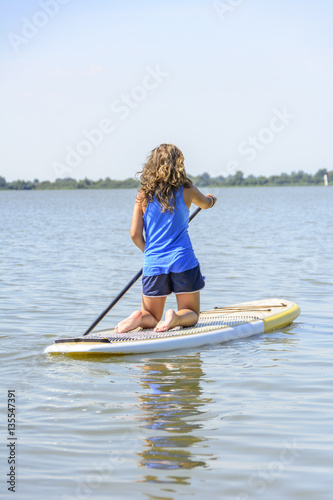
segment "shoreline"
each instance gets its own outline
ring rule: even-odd
[[[55,191],[78,191],[101,190],[116,190],[131,189],[136,190],[140,187],[131,186],[109,187],[87,187],[83,188],[73,187],[65,187],[55,186],[57,187],[33,188],[12,188],[8,187],[1,188],[0,186],[0,191],[9,191],[13,192],[20,191],[34,192]],[[203,186],[199,184],[193,184],[200,189],[207,188],[224,188],[228,189],[239,188],[259,188],[272,187],[276,188],[295,187],[332,187],[333,184],[326,185],[322,184],[283,184],[279,185],[270,183],[265,184],[247,185],[222,185],[208,184]]]

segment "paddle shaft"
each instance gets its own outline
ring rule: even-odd
[[[143,269],[141,269],[124,288],[110,304],[96,319],[90,326],[83,335],[84,336],[89,334],[106,315],[117,303],[125,294],[140,277],[143,273]],[[191,215],[189,219],[189,222],[200,212],[201,208],[197,208]]]

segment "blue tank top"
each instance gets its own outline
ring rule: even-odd
[[[172,272],[179,273],[194,268],[199,264],[194,252],[188,232],[189,210],[184,202],[183,193],[183,185],[175,193],[175,209],[173,213],[168,211],[162,212],[162,207],[155,197],[147,206],[144,215],[145,245],[143,274],[147,276],[153,276]]]

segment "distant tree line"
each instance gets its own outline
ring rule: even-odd
[[[210,186],[227,187],[238,186],[272,186],[297,185],[301,186],[314,185],[324,185],[324,175],[327,174],[328,178],[328,184],[333,183],[333,171],[327,171],[327,169],[319,169],[315,175],[308,174],[303,171],[293,172],[291,174],[283,173],[279,175],[272,175],[268,177],[250,175],[245,177],[242,171],[236,171],[234,175],[211,177],[207,172],[198,176],[191,176],[192,179],[195,185],[199,187]]]
[[[90,180],[86,178],[82,180],[77,180],[69,177],[65,178],[58,178],[55,182],[45,181],[40,182],[37,178],[32,181],[17,180],[12,182],[6,182],[5,178],[0,176],[0,189],[21,190],[46,190],[69,189],[107,189],[130,188],[137,188],[140,182],[132,178],[129,178],[121,181],[117,180],[111,180],[108,176],[105,180],[101,179],[97,181]]]
[[[315,175],[308,174],[303,171],[293,172],[291,174],[283,173],[279,175],[272,175],[268,177],[251,175],[244,177],[243,171],[236,171],[233,175],[212,177],[207,172],[197,176],[188,175],[197,187],[202,187],[214,186],[219,187],[248,186],[278,186],[293,185],[291,186],[323,185],[324,182],[323,177],[327,173],[329,185],[333,183],[333,171],[328,171],[325,169],[319,169]],[[108,177],[97,181],[90,180],[86,178],[82,180],[77,180],[69,177],[65,178],[58,178],[55,182],[34,180],[30,181],[18,180],[7,183],[5,178],[0,175],[0,189],[19,190],[37,190],[60,189],[106,189],[135,188],[139,188],[139,181],[133,178],[129,178],[121,181],[117,180],[112,180]]]

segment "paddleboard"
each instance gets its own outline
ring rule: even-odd
[[[194,348],[211,344],[217,344],[236,339],[244,338],[282,328],[292,323],[300,313],[300,307],[292,301],[277,299],[268,299],[247,302],[221,308],[217,307],[200,313],[198,323],[193,327],[177,327],[166,332],[156,332],[151,329],[144,330],[139,328],[130,332],[119,334],[113,329],[99,331],[86,336],[56,339],[54,344],[45,349],[45,353],[56,354],[81,354],[92,353],[122,355],[127,354],[160,352],[186,348]]]

